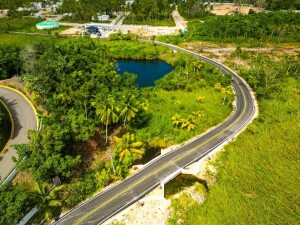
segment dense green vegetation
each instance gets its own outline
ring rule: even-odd
[[[259,102],[260,115],[244,133],[240,135],[234,143],[227,147],[220,154],[217,161],[213,163],[218,171],[218,175],[213,175],[217,181],[211,188],[203,205],[196,204],[185,208],[180,207],[176,209],[170,223],[174,224],[178,219],[178,213],[184,220],[184,224],[297,224],[299,220],[299,192],[298,185],[300,180],[298,175],[299,167],[299,125],[298,127],[300,102],[299,95],[299,57],[291,57],[281,58],[280,63],[270,57],[259,54],[257,58],[251,58],[250,68],[244,68],[239,72],[256,91]],[[246,54],[243,59],[248,59]],[[178,206],[176,202],[173,207]]]
[[[3,106],[1,100],[0,103],[0,154],[4,147],[7,143],[10,137],[11,133],[12,126],[11,121],[9,114],[9,113],[4,105]]]
[[[0,188],[0,213],[1,215],[0,220],[0,224],[16,224],[22,219],[23,215],[30,211],[36,202],[37,201],[28,194],[30,189],[28,185],[26,184],[19,184],[13,186],[9,185],[9,186],[5,185]]]
[[[97,13],[101,13],[103,12],[112,17],[114,12],[119,12],[121,9],[122,5],[125,6],[125,0],[101,0],[95,1],[77,0],[79,1],[73,0],[64,0],[62,6],[58,9],[58,13],[71,13],[71,18],[68,19],[78,21],[89,21],[93,17],[97,18]]]
[[[300,16],[298,13],[286,12],[276,12],[272,13],[256,13],[247,15],[223,16],[211,16],[204,19],[204,22],[196,21],[189,23],[188,28],[188,39],[191,40],[229,40],[253,38],[257,40],[282,42],[291,41],[299,42],[300,38],[299,32],[300,30]]]
[[[71,41],[67,38],[53,37],[41,37],[37,40],[29,40],[26,36],[16,35],[19,39],[24,37],[25,45],[12,34],[2,34],[5,40],[1,45],[7,59],[1,64],[8,77],[17,72],[29,91],[35,104],[43,107],[43,128],[40,132],[29,131],[29,144],[16,146],[19,155],[18,162],[26,155],[27,159],[20,164],[20,169],[29,172],[33,179],[40,184],[44,182],[48,183],[57,174],[64,183],[55,195],[60,201],[58,208],[72,208],[87,197],[115,180],[121,179],[129,174],[129,168],[136,162],[146,162],[154,156],[160,149],[186,140],[204,131],[211,126],[215,125],[227,117],[232,109],[231,103],[233,96],[225,91],[230,84],[230,79],[211,67],[180,53],[176,53],[166,47],[156,46],[151,43],[140,43],[135,40],[137,36],[116,34],[112,39],[119,41],[93,41],[87,38],[76,38]],[[121,76],[117,73],[116,58],[153,59],[160,58],[165,60],[174,67],[174,71],[163,79],[157,82],[156,88],[137,89],[134,75],[128,73]],[[93,153],[86,147],[94,136],[99,136],[97,152]],[[42,207],[39,213],[34,220],[38,221],[50,215],[55,216],[50,206],[50,211]],[[11,71],[7,64],[13,62],[18,62],[18,71]],[[160,108],[163,103],[171,111],[167,113]],[[130,39],[134,41],[124,41]]]
[[[1,54],[0,63],[0,78],[1,80],[9,78],[13,75],[21,73],[20,72],[20,60],[19,56],[20,52],[20,48],[19,48],[15,46],[11,46],[3,47],[5,46],[0,46],[0,56]]]
[[[247,15],[238,15],[230,16],[226,15],[222,16],[216,16],[212,15],[204,17],[200,20],[193,20],[188,23],[188,31],[187,35],[171,36],[160,37],[161,40],[177,44],[186,40],[191,41],[200,40],[220,42],[231,42],[240,43],[244,42],[253,43],[253,45],[261,45],[267,42],[277,43],[290,42],[299,42],[300,38],[300,17],[299,13],[287,12],[270,12],[268,13],[255,13]]]
[[[61,30],[65,30],[67,26],[61,26],[58,28],[50,29],[52,30],[47,29],[43,29],[41,30],[36,28],[37,23],[42,21],[41,19],[28,17],[20,18],[13,18],[7,17],[9,18],[1,18],[0,21],[0,32],[24,32],[33,33],[52,34],[58,34]]]
[[[130,12],[130,13],[124,21],[125,24],[135,24],[159,26],[174,26],[175,24],[171,15],[171,14],[174,9],[173,7],[170,7],[170,4],[168,0],[137,0],[131,5]]]
[[[18,48],[26,46],[28,44],[37,43],[47,41],[61,41],[66,40],[69,38],[67,37],[49,36],[50,35],[44,36],[38,36],[37,34],[33,39],[31,35],[18,34],[2,33],[0,34],[1,38],[0,46],[3,51],[6,51],[5,48],[11,48],[13,47]]]
[[[228,1],[222,0],[216,0],[212,2],[229,3],[234,3],[238,6],[244,4],[253,4],[254,6],[263,7],[270,10],[277,10],[286,9],[284,10],[293,9],[300,9],[300,4],[299,0],[283,0],[285,1],[279,0],[232,0]],[[207,1],[192,0],[186,1],[181,1],[177,0],[176,3],[178,5],[178,9],[181,15],[188,19],[203,17],[210,14],[210,10],[215,6],[207,4]]]
[[[1,5],[0,9],[17,9],[19,7],[25,7],[30,5],[31,0],[0,0],[0,7]]]

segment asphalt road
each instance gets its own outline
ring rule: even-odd
[[[148,164],[140,171],[122,182],[107,190],[99,194],[66,214],[58,221],[53,224],[59,225],[71,225],[86,224],[93,225],[102,223],[120,211],[141,198],[160,184],[163,179],[176,171],[189,165],[203,157],[218,146],[225,142],[240,131],[252,119],[254,112],[254,100],[244,81],[228,68],[218,63],[206,58],[200,56],[196,54],[177,47],[157,42],[157,44],[165,45],[176,50],[184,51],[194,56],[210,63],[221,69],[222,72],[231,74],[233,79],[232,84],[236,94],[236,108],[231,117],[214,129],[188,144],[163,156],[158,157]]]
[[[22,95],[15,91],[4,87],[0,86],[0,98],[6,105],[10,111],[12,115],[14,123],[14,134],[9,146],[6,151],[3,155],[0,162],[0,171],[1,181],[8,176],[15,166],[15,163],[11,159],[12,156],[18,157],[17,156],[16,150],[11,147],[14,144],[22,144],[28,142],[27,133],[29,129],[37,129],[37,121],[35,113],[32,107],[26,99]]]

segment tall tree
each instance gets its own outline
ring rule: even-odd
[[[47,183],[38,183],[38,188],[34,191],[29,194],[39,200],[38,201],[38,208],[39,212],[43,214],[43,217],[45,221],[50,222],[55,214],[55,210],[62,205],[62,200],[58,200],[57,193],[63,186],[58,187],[50,190]]]
[[[118,122],[119,121],[119,117],[117,105],[115,99],[113,95],[106,93],[103,92],[103,93],[98,94],[96,97],[96,102],[94,102],[94,106],[96,107],[96,114],[99,118],[101,122],[101,123],[105,125],[106,134],[106,138],[105,145],[107,144],[108,140],[108,125],[110,125]]]

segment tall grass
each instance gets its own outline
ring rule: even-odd
[[[202,133],[212,126],[216,125],[227,118],[230,114],[232,110],[231,104],[222,105],[223,95],[219,92],[215,91],[214,88],[208,86],[205,88],[200,88],[191,92],[181,90],[173,91],[167,91],[160,89],[151,93],[154,93],[149,96],[149,111],[153,116],[150,123],[147,127],[137,130],[137,137],[141,140],[151,140],[163,142],[167,146],[180,143],[186,141],[195,136]],[[186,118],[193,112],[197,112],[198,110],[205,116],[196,120],[196,124],[197,128],[194,130],[189,132],[185,129],[178,127],[177,129],[172,123],[172,117],[176,114],[180,115],[182,118]],[[197,96],[204,96],[205,100],[201,103],[196,100]]]
[[[299,90],[300,86],[299,80],[290,79],[283,83],[283,91],[279,93],[273,93],[272,98],[267,100],[263,99],[259,102],[260,110],[260,115],[239,138],[222,152],[216,164],[219,172],[217,176],[217,183],[213,185],[207,198],[203,205],[197,205],[187,212],[187,218],[183,224],[279,224],[299,224],[300,218],[300,195],[299,188],[300,178],[299,176],[300,166],[299,162],[300,158],[300,144],[299,140],[300,134],[300,125],[299,127],[300,116],[299,112],[300,106]]]
[[[20,47],[23,47],[27,45],[27,44],[31,44],[40,42],[53,41],[62,41],[66,39],[68,39],[68,37],[64,37],[48,36],[40,36],[36,35],[32,36],[33,35],[19,34],[14,34],[4,33],[0,33],[0,45],[4,46],[13,45]]]

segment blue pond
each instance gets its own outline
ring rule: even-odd
[[[119,74],[123,74],[124,72],[133,73],[137,75],[137,81],[138,87],[141,87],[154,86],[154,81],[155,81],[159,79],[168,73],[172,71],[172,67],[168,64],[165,62],[161,60],[117,60],[117,62],[119,66]]]

